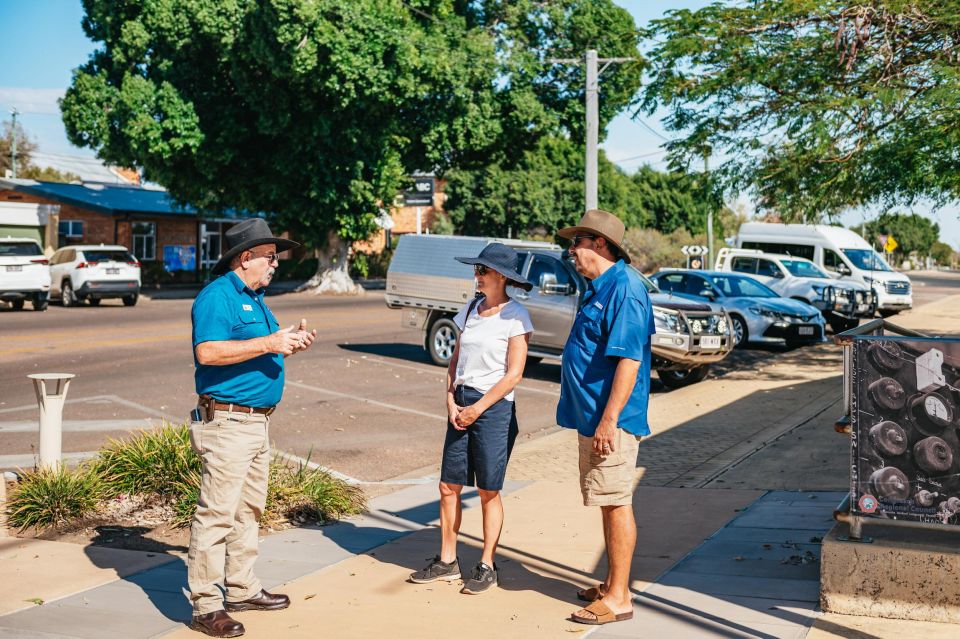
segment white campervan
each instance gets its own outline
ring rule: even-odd
[[[893,270],[865,239],[856,233],[845,228],[823,225],[756,223],[744,223],[739,229],[736,242],[738,248],[757,249],[765,252],[785,254],[809,259],[839,279],[852,279],[872,287],[876,296],[878,310],[882,316],[889,316],[912,307],[911,283],[908,277]]]

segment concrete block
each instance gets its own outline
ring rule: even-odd
[[[824,539],[821,557],[821,605],[824,611],[852,615],[960,624],[960,531],[873,525],[864,525],[864,534],[873,538],[873,543],[856,543],[840,541],[837,537],[848,533],[847,525],[838,523]]]

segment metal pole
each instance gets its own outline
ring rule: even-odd
[[[712,206],[708,208],[707,221],[707,225],[708,255],[705,261],[705,265],[707,269],[712,269],[714,260],[714,245],[713,218],[714,212]],[[709,151],[704,151],[704,178],[706,187],[709,173],[708,163]]]
[[[598,55],[596,50],[590,48],[586,53],[586,88],[585,92],[586,112],[586,134],[585,173],[585,210],[598,209],[598,133],[599,125],[598,102]]]
[[[12,118],[12,126],[11,131],[12,135],[11,154],[12,176],[15,180],[17,177],[17,121],[18,111],[15,107],[11,110]]]

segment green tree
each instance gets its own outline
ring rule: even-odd
[[[576,130],[582,71],[547,62],[547,57],[581,55],[588,42],[610,55],[636,54],[637,33],[628,13],[606,0],[515,1],[395,0],[84,0],[84,30],[101,48],[77,71],[60,107],[72,142],[94,148],[107,162],[142,167],[148,179],[164,184],[176,199],[210,211],[232,208],[270,212],[279,226],[322,251],[320,268],[336,289],[348,286],[346,271],[349,243],[370,236],[381,207],[390,206],[408,174],[418,170],[441,173],[458,166],[480,166],[508,154],[520,154],[558,126]],[[609,101],[600,114],[605,123],[629,101],[639,83],[639,64],[605,73],[602,87]]]
[[[662,172],[645,165],[632,176],[640,206],[653,218],[652,226],[662,233],[668,234],[681,228],[695,234],[705,233],[707,216],[710,210],[718,212],[723,202],[716,195],[703,175],[694,175],[676,171]]]
[[[884,213],[875,220],[866,224],[866,239],[876,246],[880,246],[879,235],[892,235],[898,244],[895,254],[906,257],[915,252],[922,257],[930,255],[932,247],[939,239],[939,225],[922,216],[915,214]]]
[[[718,170],[718,187],[731,191],[753,190],[761,207],[778,211],[784,221],[813,221],[851,205],[911,203],[925,196],[942,205],[960,194],[960,86],[955,42],[960,23],[960,1],[920,2],[889,0],[758,0],[749,2],[719,1],[697,11],[672,11],[649,25],[643,36],[652,39],[650,80],[638,105],[650,114],[659,106],[667,107],[666,127],[678,136],[669,146],[671,160],[679,167],[698,161],[705,149],[715,149],[723,160]]]
[[[956,253],[951,245],[939,241],[935,241],[930,251],[930,255],[936,261],[938,265],[945,266],[950,266],[956,261]]]

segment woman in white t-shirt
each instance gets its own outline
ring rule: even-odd
[[[454,320],[461,331],[448,369],[447,382],[448,421],[440,479],[441,551],[424,569],[411,575],[410,580],[415,583],[461,579],[461,573],[456,551],[457,537],[461,521],[461,492],[464,485],[477,487],[482,503],[484,539],[482,556],[461,591],[467,594],[480,594],[497,585],[497,570],[494,557],[503,523],[502,489],[507,465],[518,431],[513,390],[522,378],[532,324],[527,309],[507,295],[507,285],[530,290],[533,286],[518,273],[519,257],[513,249],[500,243],[491,243],[475,258],[455,258],[461,262],[474,265],[478,296],[455,316]]]

